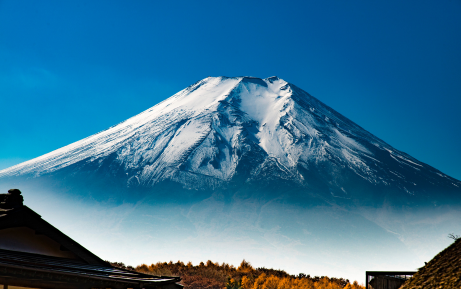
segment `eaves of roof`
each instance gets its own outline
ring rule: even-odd
[[[72,278],[76,281],[80,281],[85,283],[92,282],[122,284],[126,286],[130,285],[136,287],[162,287],[168,284],[180,286],[174,283],[181,281],[179,277],[173,277],[155,276],[113,267],[109,265],[96,265],[88,264],[83,261],[41,255],[0,249],[0,278],[3,276],[12,276],[21,277],[18,275],[29,276],[47,281],[60,280]]]

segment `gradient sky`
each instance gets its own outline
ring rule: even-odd
[[[152,106],[198,80],[210,76],[236,76],[249,75],[263,78],[276,75],[300,87],[391,145],[457,179],[461,179],[461,0],[419,1],[330,1],[47,1],[0,0],[0,169],[31,159],[110,127]]]

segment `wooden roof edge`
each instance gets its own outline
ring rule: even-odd
[[[369,275],[375,274],[376,275],[380,274],[381,275],[411,275],[416,273],[419,271],[366,271],[366,274]]]
[[[181,281],[181,277],[177,276],[160,276],[148,274],[141,272],[111,266],[110,264],[99,265],[87,264],[80,260],[69,259],[60,257],[50,256],[33,253],[8,250],[4,249],[0,249],[0,267],[18,267],[30,270],[42,270],[46,271],[55,269],[56,270],[75,270],[85,274],[104,273],[114,276],[119,275],[129,278],[146,278],[145,282],[160,282],[164,283]],[[115,269],[115,271],[109,272],[105,269]]]
[[[104,266],[116,268],[123,271],[132,272],[132,271],[126,269],[122,269],[111,265],[109,262],[105,261],[90,251],[68,236],[42,218],[37,212],[24,205],[13,209],[5,210],[4,215],[14,226],[26,226],[46,236],[55,241],[84,261],[91,265],[104,265]],[[181,282],[181,277],[164,276],[160,276],[164,278],[172,279],[166,282],[172,283]],[[135,272],[135,273],[146,276],[155,277],[151,275],[139,272]]]
[[[138,280],[140,279],[135,277],[131,278],[126,278],[114,276],[97,276],[85,274],[81,274],[69,272],[51,271],[44,268],[30,268],[19,265],[7,264],[0,264],[0,268],[12,268],[22,270],[24,271],[39,272],[62,275],[86,278],[94,280],[102,280],[112,282],[116,282],[129,284],[136,285],[143,284],[147,285],[158,284],[172,284],[178,282],[174,277],[168,277],[172,280]]]

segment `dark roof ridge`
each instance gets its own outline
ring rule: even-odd
[[[64,247],[89,264],[107,264],[107,262],[103,260],[75,241],[66,235],[46,221],[38,214],[27,206],[22,206],[10,209],[0,209],[0,229],[24,226],[24,227],[28,227],[46,236],[60,244]]]
[[[402,286],[401,289],[432,288],[441,288],[448,289],[461,288],[461,239],[457,239],[457,240],[438,254],[424,266],[419,269],[417,273]]]

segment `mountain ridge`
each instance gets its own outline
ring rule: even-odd
[[[0,171],[0,178],[20,176],[36,178],[78,163],[104,162],[104,158],[112,154],[127,176],[126,185],[152,186],[166,178],[186,185],[190,179],[207,178],[206,182],[198,182],[195,188],[202,188],[207,182],[225,183],[231,180],[243,155],[250,152],[259,156],[248,176],[247,180],[257,176],[267,164],[283,178],[289,178],[299,184],[308,182],[300,171],[320,165],[325,165],[336,171],[349,170],[369,183],[387,186],[391,183],[397,184],[399,189],[409,194],[414,194],[415,180],[408,180],[408,171],[413,178],[420,170],[426,171],[427,185],[441,184],[446,187],[461,188],[461,182],[450,177],[402,152],[395,149],[298,87],[274,76],[264,79],[253,77],[209,77],[199,81],[147,110],[108,129],[32,160]],[[331,195],[347,197],[344,186]],[[385,164],[377,155],[388,159]],[[330,182],[337,177],[331,175]]]

